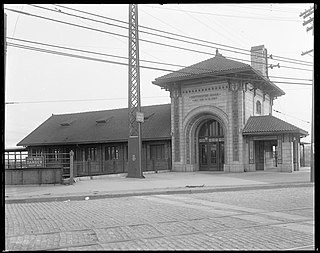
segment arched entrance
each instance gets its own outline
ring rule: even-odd
[[[198,136],[199,148],[199,170],[223,171],[224,159],[224,132],[223,128],[219,122],[213,119],[209,119],[204,122],[200,127]]]

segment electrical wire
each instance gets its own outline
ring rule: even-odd
[[[154,8],[170,10],[176,11],[187,12],[199,14],[211,15],[218,16],[230,17],[237,18],[255,19],[267,20],[280,21],[284,21],[299,22],[298,20],[286,19],[282,19],[284,18],[279,17],[279,19],[263,18],[260,17],[240,16],[233,15],[221,14],[206,12],[190,11],[174,9],[173,8],[159,7],[150,6],[146,5],[147,7]]]
[[[128,36],[112,32],[110,32],[94,28],[92,28],[76,24],[63,21],[50,18],[37,15],[20,11],[4,8],[7,10],[19,13],[30,16],[44,19],[52,21],[82,28],[100,32],[119,36],[128,38]],[[153,41],[148,40],[144,39],[140,39],[138,40],[142,41],[159,45],[188,51],[205,54],[208,55],[214,55],[214,54],[207,52],[192,49],[176,46],[171,45]],[[287,66],[282,66],[280,67],[287,68],[301,70],[308,71],[312,71],[312,70],[300,68],[291,67]],[[228,58],[233,59],[247,61],[252,62],[252,61],[230,57]]]
[[[10,37],[6,37],[7,39],[14,40],[22,42],[32,43],[33,44],[45,46],[52,47],[80,52],[88,53],[92,54],[105,56],[123,59],[128,60],[128,57],[125,57],[116,55],[108,54],[97,52],[73,48],[61,46],[50,44],[33,41],[15,38]],[[190,69],[210,71],[210,69],[198,68],[197,68],[190,66],[186,66],[175,64],[166,63],[154,61],[146,60],[142,60],[141,58],[140,62],[145,62],[157,64],[172,66],[185,68],[187,67]],[[311,79],[293,78],[284,77],[268,76],[271,77],[284,79],[299,80],[312,81]]]
[[[127,66],[130,64],[126,63],[125,63],[113,61],[90,57],[77,55],[66,53],[50,50],[33,47],[22,45],[17,44],[8,42],[8,46],[11,46],[20,48],[30,50],[47,53],[63,56],[68,56],[70,57],[83,59],[101,62],[110,63]],[[245,78],[240,78],[228,76],[221,76],[208,73],[205,73],[205,75],[210,76],[214,76],[219,78],[224,77],[233,80],[245,80],[243,79]],[[163,69],[147,66],[139,66],[142,68],[165,71],[175,72],[177,72],[173,70]],[[264,91],[269,92],[275,92],[275,90],[270,89],[264,89]],[[247,81],[258,82],[260,81],[255,79],[249,80],[251,79],[245,79]],[[275,89],[282,90],[276,86]],[[300,85],[307,85],[309,84],[302,84],[302,82]],[[294,83],[294,84],[298,85],[300,84],[299,83]],[[190,72],[185,73],[191,75]],[[181,70],[180,73],[182,72],[183,73]]]
[[[152,30],[177,36],[200,41],[216,45],[235,49],[250,52],[252,52],[248,50],[239,48],[211,42],[197,39],[190,37],[182,35],[171,33],[164,31],[140,25],[139,27],[145,28],[151,30]],[[201,44],[183,40],[161,35],[143,31],[139,30],[139,32],[144,33],[151,35],[158,36],[169,39],[177,40],[182,42],[189,43],[201,46],[213,48],[210,46]],[[128,22],[123,21],[94,14],[82,11],[77,10],[77,9],[66,7],[60,5],[54,4],[57,6],[75,11],[76,11],[90,15],[96,16],[114,21],[120,22],[126,24],[128,24]],[[125,29],[129,28],[113,24],[91,19],[81,16],[79,16],[72,14],[60,11],[59,13],[67,15],[73,16],[84,19],[87,19],[91,21],[102,23],[109,25],[114,26]],[[31,6],[51,11],[56,12],[58,11],[54,10],[40,6],[29,4]],[[244,54],[248,55],[252,55],[251,54],[234,51],[233,50],[223,49],[220,48],[221,50]],[[289,62],[295,64],[300,64],[296,62],[282,60],[282,61],[287,62]],[[309,64],[313,64],[312,63],[301,61]],[[303,64],[307,66],[311,66],[313,65],[309,65]],[[293,59],[296,61],[300,61],[301,60],[297,60]],[[258,56],[259,57],[263,58],[264,57]],[[291,58],[286,58],[289,59]]]
[[[16,101],[6,102],[4,103],[8,105],[17,104],[25,104],[44,103],[56,103],[75,102],[88,102],[97,101],[116,100],[122,100],[129,99],[126,97],[123,97],[119,98],[109,98],[91,99],[80,99],[62,100],[54,100],[36,101]],[[143,99],[156,98],[167,98],[167,96],[152,96],[148,97],[142,97]]]
[[[309,121],[306,121],[298,118],[291,115],[286,114],[277,110],[273,109],[273,111],[277,112],[277,113],[285,115],[296,119],[302,121],[306,123],[311,124]]]
[[[152,28],[145,26],[139,25],[140,28],[143,28],[172,35],[189,39],[201,42],[203,42],[219,46],[226,47],[238,50],[252,53],[251,52],[250,50],[240,48],[212,42],[210,41],[203,40],[179,34],[169,32],[157,29]],[[101,18],[118,22],[128,25],[128,22],[127,22],[120,20],[99,15],[88,12],[87,12],[72,8],[63,6],[62,5],[54,4],[56,6],[71,10],[89,15],[95,16]],[[310,64],[311,67],[314,64],[311,62],[300,60],[284,57],[282,57],[275,55],[270,54],[268,57],[270,58],[275,57],[279,57],[285,59],[292,60],[298,62]],[[283,60],[281,61],[288,62],[293,62],[291,61],[287,61]],[[264,57],[258,56],[259,57],[263,58]],[[138,30],[141,32],[143,31]],[[227,51],[224,49],[223,49],[223,50]]]

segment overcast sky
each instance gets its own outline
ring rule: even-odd
[[[3,7],[74,24],[70,25],[4,10],[7,15],[7,42],[11,42],[7,47],[5,97],[5,148],[13,147],[53,114],[59,114],[102,110],[127,107],[128,66],[69,57],[17,48],[13,44],[37,47],[61,52],[123,63],[128,63],[127,59],[92,54],[18,41],[18,39],[124,57],[128,57],[128,30],[92,21],[88,18],[126,27],[129,19],[128,5],[93,4],[73,5],[61,5],[103,17],[93,16],[50,4],[37,5],[51,10],[42,9],[26,4],[10,4]],[[302,56],[300,54],[313,48],[313,40],[312,31],[307,32],[300,13],[309,8],[314,4],[182,4],[154,5],[138,4],[139,16],[139,25],[215,43],[211,44],[197,41],[206,47],[151,35],[139,32],[140,39],[200,51],[196,52],[140,41],[140,59],[184,66],[188,66],[213,57],[217,47],[222,55],[249,64],[250,58],[248,52],[252,46],[264,45],[270,54],[283,58],[269,59],[269,64],[280,64],[280,68],[268,69],[271,81],[311,84],[313,52]],[[312,85],[274,83],[287,93],[274,101],[273,110],[281,111],[272,114],[309,132],[309,136],[302,140],[310,141],[311,127],[311,105]],[[171,72],[141,68],[140,73],[142,106],[157,104],[170,103],[169,92],[162,90],[151,83],[154,79]],[[139,65],[178,71],[181,67],[144,62]],[[161,33],[162,35],[187,40],[181,37]],[[73,25],[85,26],[93,29],[84,29]],[[154,31],[140,28],[144,31],[159,33]],[[65,13],[81,16],[76,18]],[[111,18],[115,20],[102,19],[102,17]]]

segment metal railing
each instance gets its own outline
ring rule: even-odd
[[[21,168],[25,168],[27,167],[26,158],[28,156],[28,152],[26,148],[19,148],[15,149],[6,149],[5,151],[4,158],[5,164],[4,162],[5,168],[6,169],[12,169]]]
[[[70,183],[73,184],[73,162],[74,154],[72,150],[70,153],[63,153],[58,151],[50,153],[28,153],[28,150],[24,148],[18,149],[5,149],[5,169],[8,170],[12,169],[39,168],[62,168],[62,178],[70,178]]]

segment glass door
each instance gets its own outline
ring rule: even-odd
[[[200,149],[200,170],[210,170],[215,171],[222,170],[223,168],[224,158],[223,143],[215,142],[209,143],[211,142],[206,142],[208,143],[200,143],[199,147]]]
[[[206,143],[201,143],[200,146],[200,169],[203,168],[207,168],[208,166],[208,144]]]

